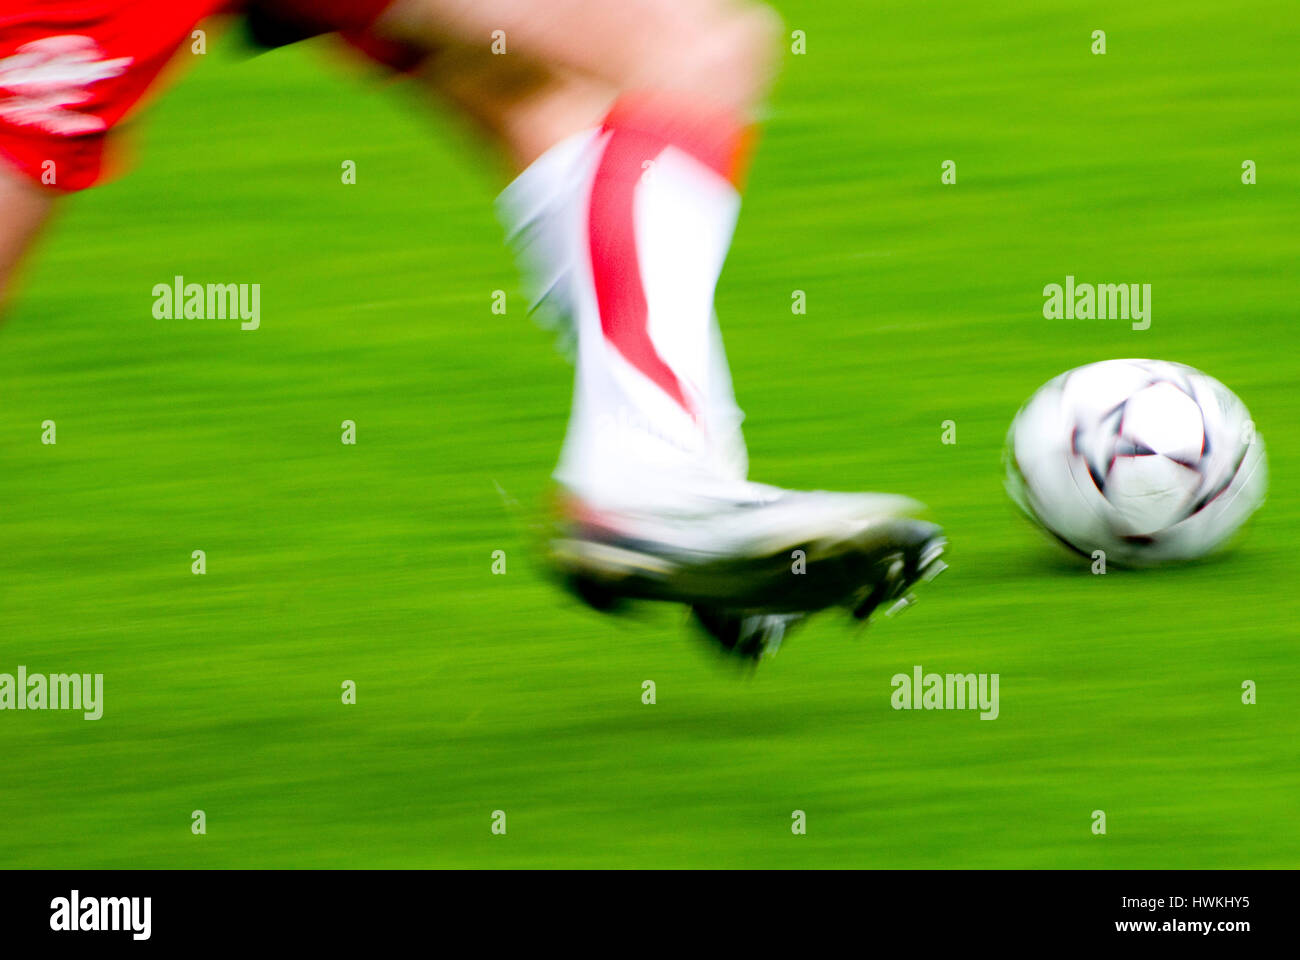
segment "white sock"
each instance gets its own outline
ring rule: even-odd
[[[568,351],[576,347],[572,285],[572,268],[579,255],[579,222],[585,204],[583,198],[589,187],[590,172],[599,156],[598,129],[579,132],[554,145],[527,168],[497,197],[497,215],[505,227],[507,244],[513,248],[530,292],[530,310],[541,325],[558,333],[560,347]]]
[[[602,508],[670,506],[690,496],[724,495],[746,476],[747,459],[722,341],[713,310],[713,294],[731,239],[740,203],[739,193],[726,178],[682,149],[644,137],[624,136],[609,149],[618,131],[587,131],[559,143],[523,172],[502,195],[497,206],[528,277],[536,305],[566,317],[576,337],[576,382],[572,415],[556,479],[589,506]]]

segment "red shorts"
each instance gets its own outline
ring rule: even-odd
[[[0,10],[0,158],[38,184],[72,192],[92,185],[101,177],[108,134],[147,93],[178,49],[188,42],[199,21],[214,13],[235,12],[250,5],[250,0],[16,0],[16,10]],[[392,0],[266,0],[277,14],[302,21],[305,34],[329,30],[364,31]]]

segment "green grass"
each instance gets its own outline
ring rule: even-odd
[[[807,31],[808,54],[787,57],[719,300],[757,479],[785,485],[904,491],[926,501],[952,540],[951,568],[906,615],[856,636],[834,616],[817,619],[749,680],[707,655],[668,608],[620,621],[587,612],[554,590],[538,567],[528,530],[563,434],[571,371],[523,311],[524,297],[490,212],[495,162],[444,117],[430,126],[411,97],[376,87],[309,46],[244,62],[223,42],[148,113],[133,174],[69,203],[30,268],[0,341],[0,671],[104,673],[104,719],[49,712],[0,713],[0,865],[52,867],[767,867],[1293,867],[1299,864],[1300,630],[1295,543],[1300,516],[1295,265],[1300,254],[1299,18],[1290,3],[871,4],[784,2],[788,26]],[[1044,380],[1073,365],[1114,356],[1157,356],[1201,366],[1240,393],[1270,447],[1272,498],[1227,557],[1187,568],[1094,577],[1015,516],[1001,488],[1000,446],[1015,408]],[[150,288],[178,273],[195,280],[262,283],[262,329],[244,334],[233,321],[154,320]],[[912,669],[1001,674],[1001,716],[890,710],[890,676]],[[1153,284],[1153,323],[1043,320],[1041,288],[1065,277]],[[1107,55],[1089,54],[1091,30],[1107,30]],[[357,446],[338,442],[343,419],[357,421]],[[340,185],[341,161],[357,161],[358,184]],[[807,811],[808,835],[791,835],[791,811]],[[808,315],[790,315],[794,289],[807,291]],[[1258,185],[1241,185],[1242,160],[1258,163]],[[510,292],[506,316],[489,310],[495,289]],[[957,422],[957,445],[940,444],[941,421]],[[492,551],[507,551],[508,574],[490,574]],[[194,549],[207,551],[207,575],[189,573]],[[57,421],[57,446],[39,443],[45,419]],[[342,681],[357,682],[357,705],[340,704]],[[941,186],[940,163],[952,159],[959,183]],[[194,809],[207,812],[207,835],[190,834]],[[1108,835],[1090,833],[1094,809],[1106,811]],[[508,813],[506,836],[489,832],[495,809]],[[1243,680],[1258,684],[1258,704],[1240,703]],[[496,484],[524,504],[521,516],[504,507]],[[657,704],[641,704],[642,681],[656,681]]]

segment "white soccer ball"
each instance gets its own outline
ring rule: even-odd
[[[1268,485],[1265,450],[1243,403],[1219,381],[1189,366],[1163,361],[1130,359],[1098,362],[1065,372],[1039,389],[1016,415],[1007,438],[1007,490],[1020,507],[1066,545],[1088,556],[1102,550],[1107,561],[1130,567],[1201,557],[1223,544],[1262,502]]]

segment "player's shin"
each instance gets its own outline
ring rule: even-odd
[[[731,485],[745,477],[746,463],[740,423],[713,309],[713,294],[730,242],[740,202],[735,180],[744,146],[744,130],[732,117],[650,97],[623,97],[600,129],[562,142],[532,165],[502,196],[501,209],[543,306],[566,317],[576,341],[577,382],[571,423],[557,479],[591,505],[613,505],[632,500],[643,506]]]

